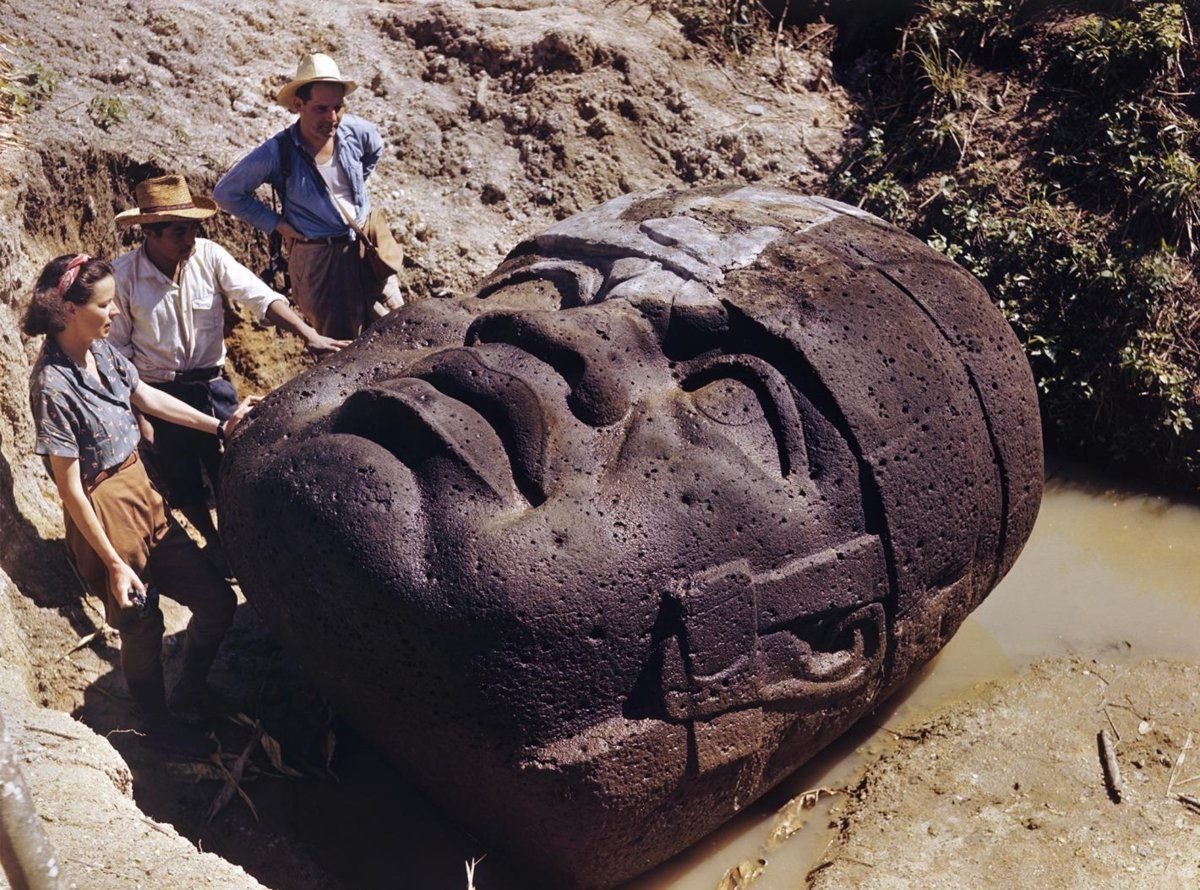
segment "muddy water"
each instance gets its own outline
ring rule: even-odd
[[[767,860],[753,890],[791,890],[800,885],[830,840],[824,803],[809,811],[805,828],[775,848],[766,847],[777,809],[806,789],[844,785],[863,761],[863,751],[887,737],[887,726],[912,719],[939,703],[967,694],[977,682],[1007,677],[1038,657],[1071,654],[1112,662],[1157,657],[1200,660],[1200,505],[1114,488],[1074,467],[1052,465],[1044,502],[1030,540],[1014,568],[929,667],[911,686],[752,808],[695,847],[631,885],[630,890],[714,890],[727,870],[744,861]]]

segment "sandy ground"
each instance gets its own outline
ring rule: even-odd
[[[1123,666],[1066,658],[1040,662],[1013,680],[985,685],[967,700],[949,705],[915,725],[897,728],[894,743],[873,753],[863,776],[830,811],[839,832],[834,842],[806,877],[810,887],[858,888],[1000,886],[1094,887],[1185,887],[1200,882],[1200,695],[1200,666],[1154,660]],[[1121,781],[1120,796],[1114,794],[1103,769],[1098,733],[1107,732]]]

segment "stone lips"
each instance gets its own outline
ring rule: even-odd
[[[1042,488],[1040,428],[1031,374],[1015,339],[977,281],[918,241],[851,207],[777,190],[739,187],[625,196],[559,223],[518,246],[471,299],[427,301],[394,313],[353,345],[271,395],[237,434],[222,474],[222,539],[247,595],[347,718],[451,812],[555,886],[608,886],[648,869],[711,830],[804,762],[928,660],[1009,568],[1031,530]]]

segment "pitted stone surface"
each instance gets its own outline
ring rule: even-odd
[[[932,657],[1011,565],[1031,530],[1042,490],[1041,439],[1032,377],[1014,336],[977,281],[919,242],[865,213],[830,201],[756,186],[628,195],[561,222],[520,244],[471,298],[417,303],[385,319],[353,345],[271,395],[236,436],[222,480],[221,523],[228,554],[249,598],[310,669],[339,709],[450,811],[558,886],[609,886],[649,868],[705,834],[799,766]]]

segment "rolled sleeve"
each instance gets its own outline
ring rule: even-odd
[[[265,232],[273,231],[281,217],[258,198],[254,191],[262,184],[273,180],[279,168],[278,150],[274,139],[270,139],[251,151],[222,176],[213,190],[213,198],[221,209]]]
[[[57,402],[51,393],[42,393],[35,407],[35,422],[36,434],[34,452],[39,455],[79,458],[80,454],[77,438],[64,407]]]
[[[257,321],[262,321],[271,303],[284,298],[269,287],[249,269],[237,261],[227,250],[213,242],[208,242],[208,248],[211,252],[211,266],[223,293],[234,301],[247,307]]]

